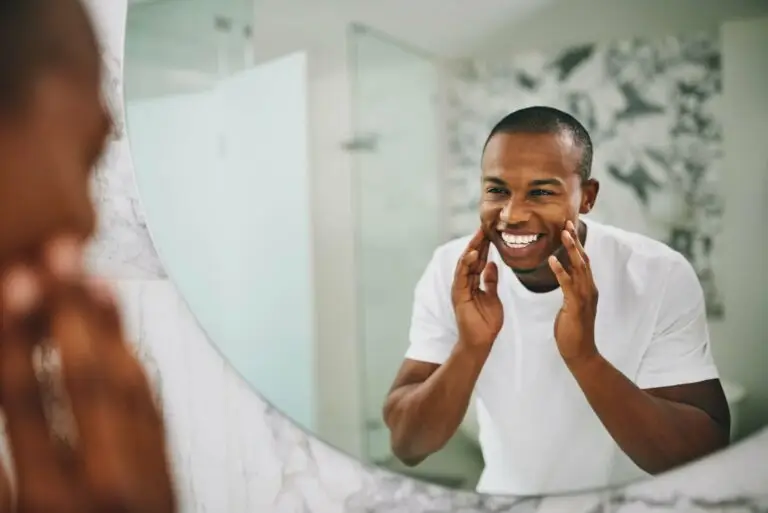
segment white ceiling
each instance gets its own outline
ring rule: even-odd
[[[126,48],[126,73],[132,77],[157,76],[160,69],[165,80],[173,82],[175,89],[180,82],[193,87],[205,87],[216,74],[222,45],[227,44],[226,59],[237,67],[243,62],[246,45],[254,49],[253,56],[255,62],[267,60],[295,51],[329,49],[336,59],[344,59],[344,40],[350,23],[362,24],[426,52],[441,55],[451,55],[481,39],[485,34],[543,7],[553,0],[130,0]],[[154,79],[126,80],[127,93],[133,97],[158,94],[150,84]],[[222,17],[230,19],[234,22],[227,36],[217,31],[215,20]],[[242,34],[247,24],[252,26],[253,42],[249,43]]]
[[[299,48],[320,45],[334,34],[341,35],[350,22],[356,22],[376,29],[430,53],[451,55],[474,43],[488,33],[499,29],[505,25],[522,19],[545,7],[555,0],[130,0],[129,18],[135,25],[142,24],[144,32],[174,39],[180,37],[189,38],[194,33],[198,40],[205,40],[207,34],[213,35],[211,19],[218,14],[253,24],[258,54],[266,56]],[[170,23],[169,19],[184,16],[184,22]]]
[[[343,29],[348,22],[356,22],[378,30],[406,43],[430,53],[442,55],[454,55],[475,44],[487,34],[498,30],[507,25],[519,22],[552,4],[555,0],[256,0],[256,33],[259,41],[268,46],[276,45],[290,33],[296,38],[317,43],[322,42],[330,30]]]
[[[494,53],[494,46],[507,54],[549,43],[555,46],[598,39],[627,36],[628,27],[645,24],[657,27],[660,32],[713,25],[730,18],[768,14],[768,0],[433,0],[130,0],[129,19],[145,33],[172,40],[184,40],[198,44],[209,44],[215,35],[212,19],[219,15],[235,19],[240,25],[253,24],[257,55],[266,58],[302,48],[317,48],[333,37],[342,37],[349,22],[357,22],[387,34],[398,40],[436,55],[451,56]]]
[[[255,60],[260,61],[304,49],[342,51],[345,34],[350,23],[360,23],[402,43],[435,55],[453,57],[466,56],[503,57],[533,49],[543,50],[581,43],[639,36],[663,35],[715,27],[727,19],[768,15],[768,0],[400,0],[129,0],[131,4],[128,17],[127,66],[144,66],[184,73],[215,74],[222,34],[215,29],[216,17],[229,18],[234,22],[227,41],[232,62],[241,64],[246,47],[255,48]],[[248,42],[243,33],[247,25],[252,25],[253,43]]]

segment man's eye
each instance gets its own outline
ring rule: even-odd
[[[551,191],[542,189],[534,189],[536,190],[532,190],[530,194],[533,196],[547,196],[555,194]]]
[[[488,188],[486,192],[490,194],[504,194],[507,192],[504,189],[496,187],[490,187],[492,188]]]

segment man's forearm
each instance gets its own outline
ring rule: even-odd
[[[727,445],[728,435],[706,412],[694,407],[657,398],[639,388],[601,356],[597,355],[579,362],[569,362],[568,366],[585,395],[589,403],[620,448],[642,469],[652,474],[657,474],[701,457]]]
[[[401,387],[390,394],[385,407],[385,420],[391,431],[393,451],[404,463],[415,465],[434,452],[440,449],[453,436],[463,419],[477,379],[488,355],[488,351],[468,349],[458,343],[451,356],[425,382]]]

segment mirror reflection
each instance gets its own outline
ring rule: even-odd
[[[365,461],[430,482],[488,493],[538,495],[601,487],[655,475],[721,450],[768,424],[765,332],[768,238],[758,215],[768,205],[767,150],[757,137],[768,130],[768,88],[760,72],[764,51],[751,36],[768,30],[768,6],[758,1],[623,2],[600,0],[549,3],[518,9],[483,3],[445,8],[430,3],[260,3],[256,10],[249,0],[134,3],[129,12],[126,64],[127,123],[140,193],[155,244],[170,276],[223,356],[273,405],[320,438]]]

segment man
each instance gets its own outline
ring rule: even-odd
[[[728,444],[730,419],[727,405],[711,355],[702,289],[689,262],[662,243],[581,217],[594,207],[600,184],[590,176],[592,144],[586,129],[570,115],[548,107],[531,107],[514,112],[499,122],[488,137],[482,159],[481,227],[474,236],[450,242],[437,249],[416,288],[409,348],[383,409],[394,453],[406,464],[415,465],[444,446],[463,421],[472,393],[476,393],[481,445],[486,464],[477,491],[529,495],[607,485],[611,480],[618,448],[646,473],[656,474],[720,449]]]
[[[55,513],[88,511],[170,513],[176,506],[166,455],[164,425],[155,407],[145,375],[123,339],[115,303],[109,292],[83,275],[81,245],[93,234],[95,214],[89,198],[89,178],[112,127],[100,94],[101,61],[93,28],[79,0],[3,0],[0,4],[0,310],[0,402],[12,458],[11,480],[0,471],[0,512],[19,511]],[[59,356],[71,417],[67,430],[48,423],[45,390],[40,388],[36,356],[45,344],[51,344]]]

